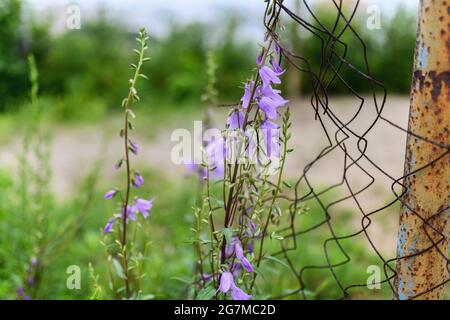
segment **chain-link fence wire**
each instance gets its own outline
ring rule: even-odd
[[[404,181],[433,166],[440,161],[448,161],[450,149],[448,144],[439,143],[402,127],[384,115],[387,96],[387,88],[370,74],[368,51],[364,41],[352,25],[360,4],[359,0],[354,2],[349,14],[344,13],[344,0],[331,0],[329,10],[335,12],[335,22],[329,29],[316,14],[310,0],[302,0],[302,16],[296,14],[281,1],[277,0],[273,2],[268,1],[264,21],[268,37],[277,40],[281,48],[282,59],[300,72],[304,79],[311,82],[313,90],[309,105],[314,109],[315,119],[320,125],[328,143],[303,169],[293,188],[292,195],[280,194],[279,201],[289,204],[289,222],[277,231],[284,238],[280,243],[280,249],[272,255],[284,260],[297,283],[296,289],[272,298],[290,298],[299,297],[308,298],[306,282],[309,276],[320,270],[328,270],[341,295],[334,298],[349,298],[354,288],[367,286],[366,281],[359,283],[344,283],[337,273],[338,269],[347,268],[351,269],[359,262],[354,260],[343,242],[363,237],[368,241],[373,255],[383,264],[384,274],[378,284],[390,287],[394,298],[399,298],[395,283],[397,276],[395,265],[401,260],[415,257],[431,250],[437,250],[446,262],[447,276],[442,282],[432,288],[428,287],[410,298],[417,298],[437,288],[442,288],[449,280],[449,267],[448,252],[442,251],[438,245],[448,240],[448,235],[440,228],[435,227],[432,220],[441,215],[448,215],[449,206],[441,207],[439,211],[426,217],[404,198],[411,191]],[[398,177],[392,176],[385,168],[387,164],[381,163],[369,155],[370,147],[368,136],[381,121],[391,128],[402,132],[409,137],[435,147],[435,158],[418,169]],[[369,231],[373,218],[389,208],[398,215],[400,205],[421,220],[423,226],[416,226],[424,229],[431,244],[423,250],[393,257],[387,257],[377,246]],[[296,53],[280,40],[277,32],[271,28],[273,20],[287,17],[297,24],[301,32],[316,38],[321,44],[320,68],[314,70],[308,61],[309,57]],[[323,253],[326,263],[321,263],[299,266],[295,256],[302,255],[298,243],[308,241],[308,235],[320,228],[326,228],[329,236],[323,243]],[[335,164],[336,170],[340,170],[340,182],[318,190],[311,181],[311,172],[321,160],[331,157],[336,151],[342,155],[342,164]],[[348,88],[348,93],[358,100],[355,113],[346,120],[338,108],[334,109],[329,98],[328,91],[336,82],[340,82]],[[359,197],[369,190],[376,182],[379,175],[390,181],[390,188],[393,198],[375,209],[367,210]],[[361,228],[348,234],[341,234],[342,230],[336,226],[337,217],[334,210],[338,205],[352,200],[354,210],[361,214]],[[302,205],[312,200],[318,205],[323,216],[319,222],[309,226],[303,226],[297,213]],[[367,83],[373,102],[369,103],[364,96],[352,89],[341,74],[344,68],[351,70],[354,76]],[[360,50],[364,62],[362,67],[346,59],[350,50]],[[364,175],[369,181],[363,186],[356,188],[351,181],[356,172],[360,176]],[[343,36],[349,33],[358,40],[359,47],[351,47],[343,40]],[[351,125],[368,120],[368,124],[363,126],[363,130],[355,130]],[[366,119],[369,115],[367,108],[375,107],[376,114],[372,119]],[[328,196],[334,198],[327,203],[323,198]],[[336,259],[336,250],[341,258]],[[432,229],[433,236],[426,231]]]

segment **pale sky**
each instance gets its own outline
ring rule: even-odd
[[[82,16],[88,17],[94,13],[96,7],[105,6],[110,14],[121,19],[131,28],[136,29],[141,26],[145,26],[155,34],[162,34],[166,31],[168,22],[174,21],[178,23],[203,22],[218,26],[228,11],[240,15],[242,25],[239,30],[246,36],[252,36],[262,31],[261,19],[265,5],[263,0],[124,0],[24,0],[26,4],[34,10],[44,14],[51,13],[62,26],[66,14],[65,10],[69,4],[78,4],[81,9]],[[376,5],[380,8],[382,17],[390,18],[398,5],[403,5],[409,9],[417,11],[419,0],[361,0],[360,14],[364,14],[368,5]],[[327,2],[332,0],[309,0],[308,3],[313,4],[317,2]],[[295,0],[285,0],[287,7],[292,7]],[[356,0],[343,0],[347,2]]]

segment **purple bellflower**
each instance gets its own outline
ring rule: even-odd
[[[280,84],[281,83],[281,79],[280,81],[279,76],[283,73],[278,73],[273,70],[269,67],[268,66],[264,66],[260,68],[259,73],[262,81],[264,85],[269,85],[272,83],[276,84]]]
[[[234,248],[235,246],[235,252],[237,259],[239,259],[242,264],[242,265],[246,271],[250,273],[254,272],[253,266],[252,265],[246,257],[244,256],[243,249],[238,239],[235,243]]]
[[[248,300],[252,298],[252,296],[246,293],[241,289],[235,285],[234,279],[232,274],[229,271],[222,273],[220,281],[219,290],[224,293],[228,293],[231,288],[231,295],[233,300]]]
[[[143,216],[146,220],[148,218],[153,205],[153,200],[147,200],[139,198],[136,198],[134,208],[138,210]]]

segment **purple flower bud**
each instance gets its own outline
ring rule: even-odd
[[[256,60],[256,64],[260,66],[261,66],[262,63],[263,53],[262,51],[257,57]]]
[[[31,266],[35,267],[36,266],[37,266],[39,262],[37,258],[33,256],[31,259]]]
[[[252,80],[251,82],[247,82],[245,85],[244,94],[241,99],[242,105],[242,106],[244,109],[248,108],[250,104],[251,94],[253,89],[254,83]]]
[[[110,199],[112,198],[117,194],[118,190],[114,189],[112,190],[111,190],[105,193],[104,195],[104,199]]]
[[[248,251],[251,253],[255,252],[254,251],[254,242],[253,240],[249,242],[248,247]]]
[[[123,163],[123,159],[118,160],[115,164],[114,167],[116,170],[120,169],[120,167],[121,167]]]
[[[27,300],[31,300],[31,297],[28,295],[26,295],[24,299]]]
[[[104,228],[104,234],[108,234],[112,229],[116,221],[116,219],[114,218],[110,218],[108,222]]]
[[[280,56],[281,52],[281,47],[279,43],[279,42],[276,41],[275,44],[275,51],[278,56]]]
[[[224,272],[221,276],[219,290],[223,292],[223,293],[227,293],[234,284],[234,282],[233,275],[229,272]]]
[[[255,235],[256,230],[256,226],[252,219],[248,219],[248,225],[249,237],[253,237],[254,233]]]
[[[34,282],[34,280],[32,276],[30,276],[29,278],[28,276],[27,283],[29,286],[33,286]]]
[[[134,175],[135,176],[133,180],[132,181],[133,186],[137,188],[140,188],[144,183],[144,178],[137,172],[135,172]]]
[[[148,218],[150,211],[152,208],[153,204],[153,200],[147,200],[139,198],[136,198],[135,201],[135,208],[142,214],[145,219]]]
[[[19,297],[23,295],[24,293],[24,288],[22,287],[18,287],[20,288],[17,288],[16,292]]]
[[[137,155],[139,150],[139,145],[136,143],[130,140],[129,141],[129,148],[131,152],[135,155]]]
[[[278,76],[284,73],[284,71],[280,66],[277,60],[278,59],[272,59],[271,64],[272,62],[272,66],[274,71]]]

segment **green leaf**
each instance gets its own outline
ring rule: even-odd
[[[215,291],[214,287],[207,287],[203,289],[198,293],[197,299],[200,300],[210,300],[214,297]]]
[[[289,269],[290,271],[290,267],[283,261],[275,257],[271,256],[264,256],[263,259],[265,259],[273,261]]]
[[[112,259],[112,263],[115,271],[118,277],[122,279],[126,279],[126,277],[124,273],[123,274],[123,269],[121,265],[117,259]]]
[[[292,186],[289,182],[285,181],[283,181],[283,185],[284,185],[288,188],[292,188]]]

